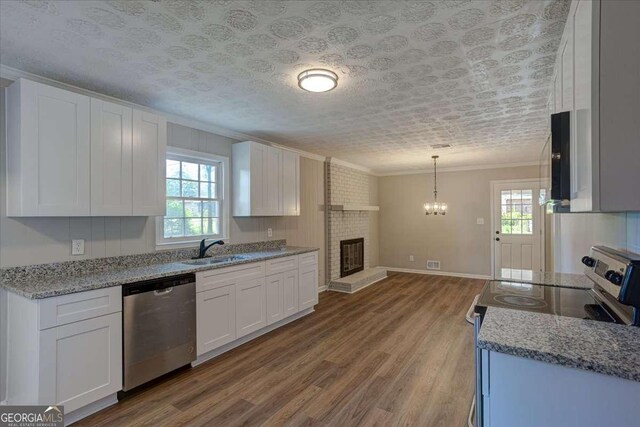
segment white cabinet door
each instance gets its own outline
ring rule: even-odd
[[[267,325],[266,316],[266,304],[265,277],[241,282],[236,285],[236,334],[238,339]]]
[[[236,285],[229,285],[202,292],[196,293],[197,329],[197,354],[200,355],[233,341],[236,337]]]
[[[132,108],[96,99],[91,99],[91,216],[132,216]]]
[[[251,142],[250,155],[250,167],[248,172],[250,176],[250,215],[267,215],[268,213],[267,207],[265,203],[266,197],[264,190],[264,183],[265,169],[267,166],[267,162],[266,158],[267,154],[267,146]],[[244,189],[236,191],[246,191],[246,187],[242,187]]]
[[[297,313],[299,305],[298,296],[298,291],[299,273],[297,269],[288,271],[282,274],[283,278],[282,282],[283,292],[283,317],[287,317]]]
[[[298,154],[287,150],[282,151],[282,193],[283,215],[288,216],[300,216],[300,159]]]
[[[311,265],[303,265],[301,263],[299,271],[299,310],[303,310],[312,307],[318,303],[318,293],[317,289],[318,277],[318,268],[317,264]]]
[[[133,216],[161,216],[165,214],[165,187],[166,165],[166,119],[161,116],[145,112],[134,110],[133,115]]]
[[[40,394],[38,401],[42,404],[54,404],[64,405],[67,413],[117,392],[122,389],[122,313],[112,314],[48,329],[40,332]]]
[[[571,160],[571,210],[576,212],[581,211],[591,211],[593,207],[592,152],[592,99],[591,95],[592,89],[592,46],[593,42],[592,35],[592,5],[590,1],[581,0],[577,3],[573,17],[569,17],[567,21],[573,21],[575,47],[574,51],[575,65],[574,83],[575,87],[575,113],[572,119],[571,127],[572,133]]]
[[[7,160],[8,216],[90,216],[90,98],[82,95],[22,79],[9,86],[7,94]]]
[[[266,286],[266,307],[267,325],[272,324],[284,318],[283,301],[284,303],[283,294],[283,274],[275,274],[266,277],[265,288]]]
[[[266,147],[266,155],[264,159],[262,183],[263,189],[263,198],[265,213],[267,215],[282,215],[282,198],[281,191],[282,179],[281,175],[282,157],[283,152],[279,149],[271,147]]]

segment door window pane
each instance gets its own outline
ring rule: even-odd
[[[501,190],[501,233],[506,234],[533,234],[533,190],[528,189],[522,190]]]

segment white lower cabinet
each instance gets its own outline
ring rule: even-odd
[[[200,355],[230,342],[236,338],[236,290],[235,285],[230,285],[198,293],[196,300],[197,326],[197,354]]]
[[[70,412],[99,400],[122,389],[122,313],[114,313],[109,315],[48,329],[40,332],[40,402],[44,404],[53,403],[65,406],[65,412]]]
[[[236,334],[238,338],[260,329],[267,325],[266,316],[266,303],[265,278],[259,278],[241,282],[236,285],[237,296],[236,297]]]
[[[196,273],[197,305],[197,351],[198,357],[232,342],[245,342],[240,339],[254,333],[283,321],[317,304],[318,264],[317,251],[296,256],[278,258],[262,262],[250,263]]]
[[[284,304],[283,291],[283,274],[275,274],[267,277],[265,282],[266,292],[266,306],[267,324],[270,325],[280,320],[284,317],[283,302]]]
[[[114,287],[37,300],[31,300],[12,293],[7,293],[7,403],[13,405],[64,405],[66,414],[113,395],[122,389],[122,336],[121,287]]]
[[[282,283],[283,293],[282,291],[283,309],[283,317],[287,317],[296,313],[299,311],[299,304],[298,299],[299,289],[298,269],[289,271],[282,274],[283,278]]]
[[[301,310],[312,307],[318,303],[318,293],[317,289],[318,279],[318,267],[316,263],[315,265],[301,266],[299,272],[299,309]]]

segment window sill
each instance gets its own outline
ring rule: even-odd
[[[197,240],[180,242],[156,243],[155,248],[156,251],[170,250],[177,249],[197,249],[202,238]],[[226,244],[228,244],[229,238],[223,237],[221,238],[207,238],[207,240],[222,240]]]

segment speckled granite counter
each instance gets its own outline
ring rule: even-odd
[[[317,251],[317,248],[297,247],[290,246],[278,247],[283,241],[237,245],[226,245],[213,251],[210,255],[238,254],[242,259],[208,265],[195,265],[186,263],[194,253],[193,249],[161,252],[123,257],[118,257],[11,268],[0,270],[0,287],[30,299],[38,299],[108,287],[116,286],[139,281],[214,269]]]
[[[501,281],[538,284],[545,285],[550,285],[562,287],[577,288],[585,288],[589,289],[593,287],[593,283],[586,275],[582,274],[559,273],[549,272],[542,272],[538,273],[532,273],[531,277],[500,279]]]
[[[640,382],[640,328],[616,324],[524,311],[489,307],[484,317],[480,332],[478,344],[480,348],[549,363],[601,373]]]

